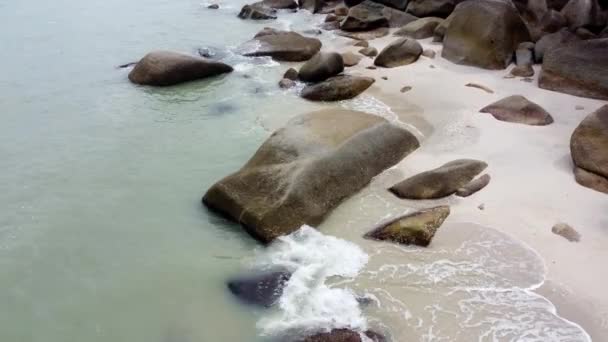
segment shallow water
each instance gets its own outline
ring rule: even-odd
[[[243,1],[225,1],[219,11],[208,10],[202,1],[153,0],[88,2],[64,0],[50,2],[0,0],[0,58],[2,62],[0,146],[2,169],[0,179],[0,341],[261,341],[282,322],[302,322],[279,311],[263,312],[239,305],[226,291],[225,280],[250,265],[263,251],[237,226],[208,213],[200,206],[200,197],[211,184],[241,166],[272,130],[294,115],[320,108],[276,87],[276,82],[288,66],[265,59],[246,59],[225,51],[225,61],[235,66],[235,72],[227,76],[165,89],[132,86],[125,77],[129,71],[115,66],[136,60],[149,51],[161,48],[195,53],[199,47],[234,48],[268,23],[254,23],[234,18]],[[485,275],[496,265],[477,270],[464,252],[454,261],[436,251],[403,250],[388,246],[378,248],[359,240],[360,229],[396,209],[379,206],[376,197],[358,197],[347,203],[322,227],[327,233],[359,243],[371,259],[361,273],[331,274],[344,276],[353,293],[367,291],[383,303],[354,313],[353,321],[377,326],[380,321],[395,339],[410,333],[435,341],[431,336],[447,336],[450,341],[468,340],[480,331],[481,321],[454,319],[444,313],[458,305],[461,310],[489,318],[493,316],[469,308],[488,301],[530,304],[545,316],[531,316],[535,326],[548,327],[543,322],[573,327],[552,315],[547,304],[527,291],[490,293],[456,286],[460,282],[479,282],[479,286],[526,287],[539,281],[516,268],[507,285]],[[272,26],[305,30],[320,19],[300,14],[285,14]],[[388,118],[396,118],[382,103],[367,96],[340,105],[352,108],[367,108]],[[466,335],[450,335],[451,328],[470,323],[476,326],[464,329]],[[388,263],[396,252],[413,258],[400,264]],[[576,330],[562,341],[577,341],[581,331]],[[440,308],[436,301],[449,294],[451,301]],[[517,261],[506,256],[497,265],[509,265]],[[394,272],[403,268],[418,267],[414,273]],[[322,298],[334,288],[325,286],[318,294]],[[315,243],[327,243],[326,238],[318,235]],[[315,313],[314,302],[303,305]],[[330,278],[327,285],[345,280]],[[540,267],[529,260],[525,267]],[[389,305],[393,297],[401,304]],[[439,283],[424,283],[439,277]],[[327,277],[315,284],[324,286]],[[440,282],[451,278],[452,285]]]

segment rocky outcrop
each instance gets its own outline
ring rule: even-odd
[[[252,236],[264,242],[269,242],[279,236],[291,233],[305,224],[316,226],[337,206],[345,199],[361,190],[377,175],[400,161],[419,146],[417,139],[408,131],[392,124],[379,116],[346,110],[332,109],[298,116],[289,121],[286,126],[273,133],[246,164],[237,172],[221,180],[209,189],[202,200],[205,205],[242,224]]]
[[[450,213],[450,209],[447,205],[423,210],[397,218],[382,224],[377,228],[366,234],[365,237],[373,240],[390,241],[395,243],[408,245],[412,244],[425,247],[429,245],[437,230],[443,223]]]
[[[242,19],[263,20],[276,19],[276,10],[268,7],[262,2],[258,2],[250,5],[245,5],[241,10],[237,16]]]
[[[436,28],[445,19],[434,17],[425,17],[412,22],[404,26],[393,34],[396,36],[401,36],[410,37],[416,39],[425,39],[433,36]]]
[[[488,0],[479,0],[477,1],[466,1],[458,5],[451,16],[449,25],[446,31],[444,39],[443,57],[455,63],[475,66],[488,69],[504,69],[510,64],[513,58],[513,54],[519,43],[531,40],[528,30],[517,11],[511,4],[507,2]]]
[[[266,6],[270,8],[277,9],[295,9],[299,6],[295,0],[263,0],[262,3]]]
[[[136,84],[156,86],[168,86],[196,80],[219,75],[225,73],[233,72],[233,68],[221,62],[210,61],[203,58],[170,51],[155,51],[148,54],[140,60],[129,74],[128,78],[132,82]]]
[[[301,93],[301,97],[313,101],[338,101],[350,99],[357,96],[367,89],[374,83],[374,79],[369,77],[363,77],[344,75],[330,78],[320,83],[308,86],[303,89]]]
[[[593,188],[599,191],[608,193],[608,105],[605,105],[584,119],[575,130],[571,137],[570,146],[572,158],[576,167],[582,169],[576,172],[576,178],[579,183],[585,186]]]
[[[536,63],[542,63],[545,54],[550,51],[554,49],[579,40],[579,38],[575,35],[566,29],[561,30],[544,36],[535,44],[534,51],[534,56]]]
[[[481,161],[466,159],[460,159],[448,163],[438,168],[418,174],[399,183],[390,188],[390,191],[400,198],[409,199],[435,199],[449,196],[468,184],[487,167],[486,163]]]
[[[382,67],[391,68],[410,64],[416,62],[419,58],[423,51],[422,47],[416,40],[409,38],[400,38],[386,46],[374,60],[374,65]]]
[[[567,24],[566,18],[559,12],[554,10],[548,10],[541,18],[539,24],[539,31],[546,33],[553,33],[558,31],[566,26]]]
[[[386,36],[389,34],[389,27],[381,27],[376,29],[368,31],[352,32],[344,31],[340,30],[336,32],[336,34],[342,36],[357,40],[365,40],[367,41]]]
[[[340,23],[340,28],[345,31],[366,31],[380,27],[388,27],[388,20],[382,13],[384,6],[367,0],[360,4],[350,8],[347,17]]]
[[[447,18],[451,14],[455,7],[456,0],[410,0],[410,1],[407,7],[407,12],[411,13],[416,16],[421,17],[436,17]]]
[[[552,232],[557,235],[559,235],[571,242],[579,242],[581,238],[581,235],[573,228],[569,225],[565,223],[558,223],[552,227]]]
[[[341,55],[337,53],[325,53],[319,52],[304,64],[300,69],[298,75],[299,79],[305,82],[320,82],[339,74],[344,70],[344,63]]]
[[[388,26],[392,28],[401,27],[406,25],[418,19],[419,18],[408,13],[397,10],[389,7],[385,7],[382,11],[382,14],[387,18],[388,22]]]
[[[350,52],[346,52],[341,54],[344,64],[345,67],[351,67],[356,65],[361,61],[362,57],[363,56]]]
[[[543,59],[542,69],[539,80],[539,87],[546,89],[570,94],[585,97],[608,100],[608,39],[592,39],[594,40],[579,41],[561,46],[547,52]]]
[[[292,62],[306,61],[320,51],[322,43],[317,39],[313,38],[305,37],[297,33],[289,31],[282,31],[271,29],[265,29],[256,34],[254,39],[242,45],[240,49],[245,56],[269,56],[278,61],[294,61]]]
[[[531,125],[541,126],[553,123],[553,118],[549,113],[537,104],[520,95],[513,95],[489,105],[480,110],[481,113],[489,113],[495,118],[501,121]]]
[[[456,195],[460,197],[468,197],[472,195],[486,187],[489,183],[492,177],[488,174],[485,174],[475,179],[468,184],[464,186],[456,191]]]
[[[227,282],[228,289],[240,300],[248,304],[266,307],[271,307],[281,296],[284,288],[291,277],[291,273],[283,270],[265,272],[258,274],[238,277]]]

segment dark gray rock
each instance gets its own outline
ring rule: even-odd
[[[238,17],[242,19],[263,20],[276,19],[276,10],[265,6],[263,2],[258,2],[253,4],[243,6],[243,7],[238,15]]]
[[[559,30],[560,31],[543,36],[535,45],[534,52],[534,56],[536,63],[542,63],[545,53],[556,48],[575,41],[580,40],[577,36],[573,34],[566,29]]]
[[[344,63],[341,55],[337,53],[327,53],[319,52],[304,64],[300,69],[298,75],[299,79],[305,82],[320,82],[339,74],[344,70]]]
[[[406,25],[420,18],[415,16],[408,13],[397,10],[389,7],[385,7],[382,11],[382,14],[387,18],[388,22],[388,26],[392,28],[401,27]]]
[[[561,13],[565,18],[568,25],[572,30],[580,27],[587,26],[596,27],[605,25],[601,17],[601,9],[597,1],[598,0],[570,0],[561,11]]]
[[[297,70],[293,68],[289,68],[284,74],[283,78],[295,81],[298,79],[298,72]]]
[[[388,19],[382,13],[384,6],[367,0],[360,4],[350,8],[347,16],[340,24],[340,28],[345,31],[366,31],[381,27],[388,27],[389,25]]]
[[[553,33],[558,31],[568,25],[565,17],[559,12],[554,10],[548,10],[542,17],[540,21],[540,25],[539,29],[543,32],[548,33]]]
[[[339,101],[354,98],[370,87],[374,82],[374,78],[353,76],[347,75],[343,75],[330,78],[320,83],[308,86],[303,89],[301,95],[304,98],[313,101]]]
[[[378,52],[376,48],[372,47],[365,47],[367,48],[360,49],[358,52],[363,55],[369,57],[373,57],[377,56]]]
[[[571,137],[570,144],[571,153],[573,161],[576,167],[582,169],[577,175],[577,181],[585,186],[593,185],[593,183],[597,183],[597,187],[590,186],[599,191],[607,192],[608,187],[603,186],[608,184],[608,105],[605,105],[585,118],[575,130]],[[584,180],[584,183],[578,180]]]
[[[409,0],[375,0],[373,1],[387,6],[401,11],[405,11]]]
[[[529,65],[518,65],[511,69],[510,73],[512,76],[521,77],[530,77],[534,76],[535,72],[532,66],[532,65],[527,64]]]
[[[553,118],[549,113],[537,104],[520,95],[512,95],[487,106],[480,110],[481,113],[489,113],[497,119],[501,121],[539,126],[553,124]]]
[[[456,0],[411,0],[408,5],[407,12],[411,13],[416,16],[421,17],[436,17],[447,18],[451,14],[454,9],[456,4]]]
[[[374,61],[374,65],[382,67],[391,68],[410,64],[416,62],[419,58],[423,51],[422,47],[416,40],[409,38],[400,38],[385,47],[376,58]]]
[[[281,270],[279,271],[263,272],[263,273],[240,277],[230,280],[227,285],[230,291],[240,300],[248,304],[256,305],[266,307],[271,307],[281,296],[284,288],[291,277],[291,273]]]
[[[279,87],[283,89],[288,89],[294,87],[296,84],[297,83],[293,80],[285,78],[283,78],[283,79],[279,81]]]
[[[424,39],[429,38],[433,36],[436,29],[444,20],[444,19],[436,17],[425,17],[412,22],[404,26],[393,34],[396,36],[401,36],[410,37],[416,39]]]
[[[277,9],[294,9],[298,8],[298,5],[295,0],[263,0],[262,3],[266,6],[270,8]]]
[[[579,242],[581,238],[581,235],[573,228],[569,225],[565,223],[558,223],[552,227],[552,232],[557,235],[564,237],[566,239],[571,242]]]
[[[468,197],[481,190],[487,186],[490,182],[491,178],[489,174],[485,174],[475,179],[468,184],[461,188],[456,191],[456,195],[460,197]]]
[[[312,13],[316,13],[320,12],[323,7],[324,1],[325,0],[299,0],[299,7],[306,10],[310,11]]]

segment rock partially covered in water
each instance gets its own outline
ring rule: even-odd
[[[344,70],[344,63],[341,55],[337,53],[327,53],[319,52],[304,64],[300,69],[298,75],[299,79],[305,82],[320,82],[339,74]]]
[[[130,81],[136,84],[158,86],[168,86],[209,77],[220,75],[220,74],[232,72],[233,68],[223,63],[211,61],[199,57],[168,51],[155,51],[148,54],[138,62],[128,76]]]
[[[363,77],[344,75],[330,78],[320,83],[307,86],[302,90],[301,97],[313,101],[338,101],[350,99],[356,97],[371,86],[375,80],[369,77]]]
[[[433,208],[427,209],[403,216],[384,224],[365,235],[366,238],[377,240],[386,240],[401,244],[409,245],[412,244],[425,247],[429,245],[437,230],[443,223],[450,213],[450,208],[446,205]]]
[[[241,10],[237,16],[242,19],[263,20],[276,19],[276,10],[268,7],[262,2],[258,2],[250,5],[245,5]]]
[[[244,44],[240,49],[244,51],[244,56],[269,56],[278,61],[288,61],[299,62],[308,60],[320,51],[322,44],[318,39],[314,38],[305,37],[295,32],[289,31],[282,31],[271,29],[265,29],[256,34],[254,39]]]
[[[425,18],[421,18],[406,25],[393,34],[399,36],[403,36],[410,37],[416,39],[423,39],[432,37],[437,27],[445,19],[434,17],[429,17]]]
[[[574,42],[554,49],[550,51],[544,56],[542,69],[539,79],[539,87],[578,96],[608,100],[608,38],[606,39],[596,39]]]
[[[489,105],[480,110],[481,113],[489,113],[495,118],[501,121],[531,125],[535,125],[539,126],[553,124],[553,118],[548,112],[537,104],[520,95],[513,95]]]
[[[455,63],[475,66],[488,69],[505,69],[512,61],[514,52],[520,42],[530,41],[530,35],[527,27],[513,5],[508,2],[485,0],[477,0],[475,1],[466,1],[458,5],[451,16],[444,38],[443,57]]]
[[[347,17],[340,23],[340,28],[345,31],[365,31],[381,27],[389,27],[388,19],[382,13],[384,6],[381,5],[368,0],[366,0],[360,4],[350,8]]]
[[[240,277],[230,280],[227,285],[230,291],[240,300],[248,304],[256,305],[266,307],[271,307],[281,296],[284,288],[291,277],[291,273],[283,270],[267,272],[259,274]]]
[[[346,110],[332,109],[298,116],[289,121],[287,125],[272,134],[245,165],[237,172],[219,181],[208,190],[203,199],[205,205],[242,224],[247,232],[263,242],[269,242],[282,235],[292,233],[305,224],[316,226],[340,203],[363,188],[377,175],[400,161],[420,146],[414,135],[378,116]]]
[[[401,38],[386,46],[375,59],[374,65],[383,67],[390,68],[406,65],[416,62],[419,58],[423,51],[422,47],[415,39],[407,38]]]
[[[574,163],[578,168],[583,169],[586,173],[579,171],[576,178],[581,185],[590,186],[596,190],[608,193],[605,186],[608,182],[608,105],[605,105],[584,119],[575,130],[571,137],[570,145],[572,158]]]
[[[552,232],[557,235],[559,235],[571,242],[579,242],[581,238],[580,234],[573,228],[569,225],[565,223],[558,223],[552,227]]]
[[[361,333],[346,329],[334,329],[329,332],[324,332],[313,335],[297,341],[298,342],[363,342],[360,334]],[[381,335],[372,331],[368,331],[364,333],[366,337],[373,342],[386,342],[385,338]]]
[[[459,189],[468,184],[488,166],[485,162],[468,159],[460,159],[448,163],[438,168],[418,174],[399,183],[390,188],[390,191],[400,198],[411,199],[435,199],[445,197],[455,193]]]

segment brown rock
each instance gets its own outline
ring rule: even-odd
[[[410,64],[416,62],[419,58],[423,51],[421,45],[416,40],[409,38],[400,38],[385,47],[374,61],[374,65],[382,67],[391,68]]]
[[[405,86],[401,88],[400,91],[402,93],[408,92],[408,91],[412,90],[412,87],[410,86]]]
[[[587,173],[579,171],[577,177],[577,181],[583,185],[587,186],[592,183],[596,183],[600,186],[594,189],[604,192],[605,188],[600,184],[608,184],[608,106],[607,104],[585,118],[573,132],[570,143],[571,154],[575,165],[579,168],[584,169]],[[585,185],[578,179],[585,181]],[[600,177],[607,182],[602,182]],[[594,173],[598,177],[592,177]]]
[[[366,31],[382,27],[388,27],[388,20],[382,13],[384,6],[368,0],[361,2],[360,4],[350,8],[347,17],[340,23],[340,28],[345,31]]]
[[[534,76],[535,73],[533,67],[530,65],[519,65],[511,69],[510,74],[514,76],[521,77],[530,77]]]
[[[565,223],[558,223],[552,227],[552,232],[557,235],[559,235],[567,239],[568,241],[573,242],[579,242],[581,238],[580,234],[573,228],[569,225]]]
[[[342,57],[340,54],[333,52],[334,53],[319,52],[304,64],[300,69],[298,75],[299,79],[305,82],[320,82],[339,74],[344,70],[344,65]]]
[[[289,68],[284,74],[283,78],[295,81],[298,79],[298,72],[297,70],[293,68]]]
[[[460,197],[468,197],[486,187],[490,183],[491,178],[489,174],[485,174],[475,179],[468,184],[461,188],[456,191],[456,195]]]
[[[608,194],[608,178],[601,176],[578,167],[574,167],[575,180],[581,185],[595,190],[601,192]]]
[[[486,93],[493,94],[494,92],[493,90],[483,85],[482,85],[475,83],[469,83],[464,86],[468,87],[475,88],[485,91]]]
[[[551,115],[536,103],[532,102],[520,95],[514,95],[503,99],[481,109],[480,112],[492,114],[495,118],[501,121],[531,125],[535,125],[539,126],[553,124],[553,119]]]
[[[276,19],[276,10],[270,8],[265,6],[263,2],[259,2],[252,4],[243,6],[243,7],[238,15],[238,17],[242,19],[263,20]]]
[[[361,40],[356,42],[352,45],[356,46],[365,48],[370,46],[368,42],[364,40]]]
[[[362,58],[361,56],[351,52],[341,53],[344,64],[344,66],[349,67],[350,67],[354,66],[358,64]]]
[[[378,53],[377,49],[373,47],[365,47],[367,48],[360,49],[358,52],[363,55],[369,57],[375,57]]]
[[[436,52],[434,50],[426,49],[427,50],[423,50],[422,55],[428,58],[434,59],[436,56]]]
[[[444,21],[444,19],[435,17],[425,17],[409,23],[394,33],[395,36],[401,36],[410,37],[416,39],[424,39],[428,38],[433,37],[436,27]]]
[[[339,101],[354,98],[370,87],[374,82],[374,78],[345,75],[330,78],[323,82],[305,87],[302,91],[301,96],[306,99],[313,101]]]
[[[256,34],[254,39],[242,45],[240,49],[245,56],[269,56],[278,61],[291,61],[295,62],[308,60],[318,52],[321,48],[321,43],[318,39],[314,38],[305,37],[297,33],[289,31],[282,31],[270,29],[265,29]]]
[[[454,9],[456,3],[462,1],[448,0],[411,0],[408,5],[407,12],[411,13],[419,17],[429,17],[434,16],[444,18],[448,17]]]
[[[368,31],[360,32],[349,32],[340,30],[336,32],[336,34],[342,36],[357,40],[366,40],[366,41],[387,36],[389,33],[389,29],[386,27],[381,27],[376,29]]]

